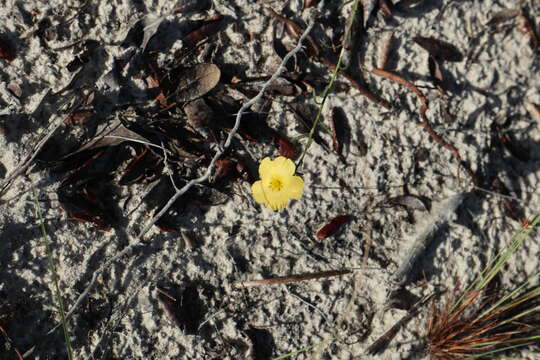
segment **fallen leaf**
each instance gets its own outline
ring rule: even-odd
[[[414,41],[428,52],[434,59],[442,61],[459,62],[463,60],[463,56],[459,49],[453,45],[445,41],[429,37],[416,36],[413,40]]]
[[[149,142],[146,138],[127,128],[118,120],[115,120],[109,127],[101,136],[97,137],[91,141],[80,148],[76,151],[65,156],[64,159],[81,152],[87,150],[96,149],[101,147],[117,145],[126,141],[132,141],[140,143],[147,143]]]
[[[194,48],[199,44],[208,38],[216,34],[222,30],[224,23],[222,15],[218,15],[213,18],[209,20],[203,22],[201,26],[187,34],[181,39],[184,46],[181,53],[187,53]]]
[[[342,215],[334,218],[328,223],[321,228],[316,234],[316,237],[321,238],[326,238],[333,235],[344,225],[351,221],[353,217],[349,215]]]
[[[89,181],[82,185],[77,187],[69,186],[62,186],[57,191],[59,203],[66,212],[70,218],[82,222],[89,222],[94,224],[93,230],[110,231],[112,224],[113,216],[109,213],[108,208],[102,198],[107,195],[102,194],[104,183],[94,180]]]
[[[22,95],[22,91],[19,85],[13,82],[11,82],[6,86],[7,88],[15,97],[20,98]]]
[[[251,184],[253,183],[255,178],[247,164],[242,160],[238,160],[236,166],[236,170],[241,178],[245,181]]]
[[[404,207],[407,209],[411,210],[428,211],[428,208],[425,203],[420,197],[412,195],[403,195],[394,197],[384,201],[383,206],[387,207],[400,206]]]
[[[500,23],[501,22],[509,20],[514,18],[521,14],[521,9],[505,9],[503,10],[498,12],[494,14],[492,18],[488,21],[487,25],[489,26],[493,26]]]
[[[332,110],[332,137],[334,150],[341,156],[343,152],[343,147],[349,143],[351,135],[350,132],[350,128],[345,114],[342,108],[334,107]]]
[[[225,186],[232,181],[239,177],[237,170],[237,162],[230,158],[223,158],[216,161],[215,165],[216,169],[215,173],[212,178],[212,183],[217,187]]]
[[[444,76],[439,62],[431,56],[429,56],[428,59],[428,67],[430,74],[431,79],[436,87],[444,94],[445,92],[445,87]]]
[[[277,142],[278,151],[281,156],[294,160],[298,157],[298,154],[295,147],[293,143],[292,143],[284,137],[279,137],[278,141]]]
[[[192,67],[185,68],[180,71],[178,85],[174,93],[177,101],[182,103],[192,101],[202,96],[213,89],[219,82],[221,71],[215,64],[199,64]]]
[[[93,115],[93,113],[88,111],[75,111],[71,113],[70,113],[66,119],[64,121],[65,124],[74,125],[83,125],[87,120],[89,118]]]
[[[155,175],[161,173],[161,169],[163,168],[163,162],[152,153],[150,152],[148,147],[144,146],[140,152],[128,164],[124,173],[118,182],[119,185],[129,185],[140,182],[146,179],[151,178]]]
[[[283,60],[283,59],[289,52],[289,51],[285,46],[282,41],[278,38],[274,38],[273,41],[273,49],[276,54]],[[297,54],[295,54],[285,65],[285,66],[289,72],[294,72],[296,67],[297,62],[298,64],[297,58]]]
[[[302,27],[293,21],[275,12],[273,9],[269,8],[268,10],[272,16],[280,21],[285,25],[285,29],[290,36],[296,41],[298,41],[304,31]],[[317,57],[321,54],[321,49],[317,43],[311,35],[308,35],[306,39],[307,41],[306,45],[307,49],[307,53],[311,56]]]
[[[305,9],[315,6],[316,6],[319,0],[304,0],[303,7]]]

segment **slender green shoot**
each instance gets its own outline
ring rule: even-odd
[[[523,227],[503,249],[496,255],[494,259],[489,262],[484,269],[463,293],[462,297],[457,300],[453,307],[453,309],[457,308],[463,300],[466,294],[471,291],[474,290],[478,291],[484,289],[487,285],[501,270],[503,266],[508,260],[517,250],[521,245],[525,239],[527,239],[534,229],[540,222],[540,213],[533,218],[528,227]]]
[[[51,248],[48,234],[46,230],[42,212],[39,202],[38,193],[35,187],[32,187],[35,205],[35,213],[37,218],[39,219],[42,238],[46,249],[49,269],[51,270],[55,289],[53,295],[60,313],[66,349],[69,360],[74,360],[73,353],[69,333],[66,314],[63,302],[63,298],[59,284],[59,279]]]
[[[316,131],[322,118],[322,114],[324,106],[329,95],[332,89],[340,71],[344,69],[342,65],[344,56],[347,50],[345,44],[341,44],[343,45],[340,52],[337,63],[332,74],[329,82],[324,89],[320,95],[321,99],[318,109],[317,115],[315,120],[308,134],[308,140],[305,147],[303,152],[297,164],[297,168],[300,168],[302,166],[304,158],[313,142],[313,138]],[[348,39],[351,35],[353,21],[351,21],[345,33],[344,39]],[[355,15],[357,12],[359,0],[354,1],[352,11]]]

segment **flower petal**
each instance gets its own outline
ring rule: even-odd
[[[303,193],[304,189],[304,182],[302,178],[298,176],[292,176],[289,181],[288,185],[286,187],[287,196],[294,199],[300,199]]]
[[[273,171],[274,165],[272,160],[268,157],[267,157],[262,160],[262,161],[259,166],[259,175],[261,179],[269,178],[271,175]]]
[[[266,204],[269,209],[274,210],[278,210],[282,209],[286,207],[289,201],[290,200],[288,198],[284,192],[274,192],[268,198],[268,203]]]
[[[266,204],[268,203],[267,198],[264,191],[262,181],[257,181],[251,185],[253,186],[251,187],[253,196],[256,202],[260,204]]]
[[[278,156],[274,161],[274,168],[273,170],[274,172],[283,176],[293,176],[296,168],[294,162],[290,159],[282,156]]]

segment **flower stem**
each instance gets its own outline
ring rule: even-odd
[[[305,147],[303,152],[297,164],[297,168],[300,168],[302,166],[304,158],[313,142],[313,138],[316,130],[317,129],[322,117],[322,112],[327,99],[329,94],[333,87],[335,81],[338,75],[342,69],[342,65],[345,53],[348,51],[347,46],[345,46],[347,41],[344,40],[340,52],[337,63],[334,68],[332,75],[329,82],[324,89],[322,93],[322,99],[319,106],[317,115],[308,135],[308,140]],[[354,21],[350,21],[346,30],[345,34],[344,39],[347,39],[351,36],[353,27]],[[355,0],[353,5],[352,12],[352,17],[356,16],[359,0]]]

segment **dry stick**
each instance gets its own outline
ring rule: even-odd
[[[339,74],[346,78],[351,84],[355,88],[359,91],[361,95],[365,96],[369,100],[374,103],[390,111],[392,108],[390,104],[384,100],[379,98],[350,74],[344,71],[340,70]],[[323,64],[333,70],[336,68],[336,64],[330,60],[321,56],[318,60]]]
[[[385,101],[380,99],[351,75],[348,73],[339,69],[339,74],[348,79],[352,86],[356,88],[360,93],[374,103],[387,109],[390,110],[391,106]],[[311,52],[315,59],[332,70],[336,70],[337,64],[323,56],[320,48],[316,42],[312,37],[308,37],[308,40],[311,46]],[[274,10],[269,9],[270,14],[280,21],[284,23],[289,34],[294,37],[301,32],[301,27],[293,21],[276,13]],[[342,54],[346,52],[345,48],[342,49]],[[354,3],[357,5],[358,2]]]
[[[424,128],[424,129],[434,141],[444,148],[451,152],[452,155],[465,170],[469,176],[474,185],[479,185],[476,176],[465,161],[463,161],[457,148],[444,140],[441,136],[436,133],[432,127],[426,115],[428,104],[427,100],[423,92],[410,82],[402,77],[392,72],[376,68],[372,69],[372,73],[379,76],[384,77],[406,87],[416,94],[421,104],[419,111],[422,121],[416,123],[420,126]]]
[[[66,314],[66,318],[71,317],[74,312],[88,295],[98,276],[112,264],[128,253],[135,247],[142,243],[143,237],[158,220],[165,214],[178,198],[187,192],[192,186],[202,183],[208,179],[215,167],[216,162],[231,144],[232,140],[239,128],[242,115],[247,109],[260,100],[266,90],[285,70],[285,66],[289,59],[301,50],[303,42],[312,29],[315,23],[315,19],[312,20],[298,41],[296,47],[287,54],[283,59],[275,73],[263,85],[258,94],[242,106],[237,114],[234,127],[231,130],[223,146],[217,150],[208,167],[204,175],[190,181],[178,191],[175,194],[162,209],[141,231],[134,241],[114,256],[107,260],[94,272],[88,284],[84,290],[79,296],[72,307]],[[60,324],[58,324],[45,334],[49,335],[59,328]],[[26,357],[31,355],[35,347],[35,345],[23,355]]]
[[[250,287],[263,286],[277,284],[291,283],[306,280],[324,278],[343,275],[348,274],[353,272],[350,270],[338,270],[334,271],[328,271],[317,273],[304,274],[298,275],[294,275],[264,279],[259,280],[243,281],[233,283],[233,287],[238,288]]]

